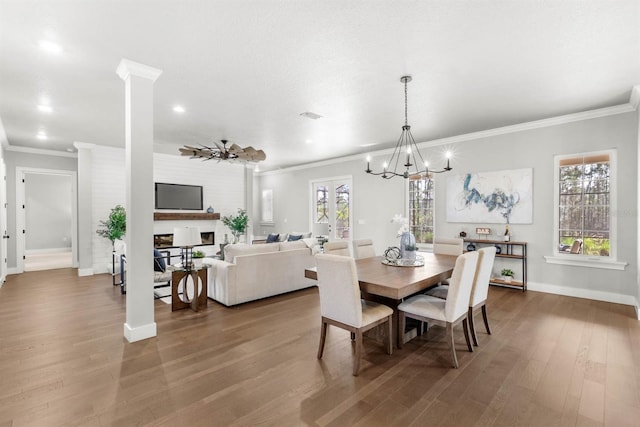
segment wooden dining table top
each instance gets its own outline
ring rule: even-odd
[[[395,300],[399,300],[445,280],[451,276],[457,256],[428,253],[420,253],[419,255],[424,258],[424,266],[408,267],[391,266],[382,263],[383,257],[380,256],[355,260],[360,289],[370,294],[377,295]],[[317,280],[317,271],[315,267],[305,269],[305,277]]]

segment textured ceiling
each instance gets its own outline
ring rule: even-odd
[[[0,0],[0,115],[9,145],[66,151],[76,141],[124,147],[124,84],[114,72],[122,57],[164,70],[154,86],[155,141],[165,151],[177,153],[177,145],[207,143],[221,139],[266,150],[267,158],[260,168],[265,170],[394,146],[404,121],[402,74],[414,76],[409,86],[409,118],[414,138],[419,142],[626,103],[633,85],[640,83],[640,3],[636,1],[350,1],[195,1],[106,1]],[[52,38],[64,48],[58,55],[49,54],[38,48],[38,40]],[[42,95],[48,97],[54,112],[45,114],[35,109]],[[308,111],[323,116],[316,121],[299,115]],[[181,116],[171,110],[178,103],[187,110]],[[49,137],[44,141],[35,137],[42,129]]]

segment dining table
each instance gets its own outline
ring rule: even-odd
[[[409,266],[390,265],[384,262],[384,258],[380,256],[357,259],[355,261],[359,286],[364,299],[371,300],[385,304],[394,309],[393,320],[394,341],[399,342],[401,337],[397,332],[398,318],[397,307],[403,299],[434,286],[451,277],[457,256],[421,252],[417,255],[423,260],[423,265]],[[305,277],[317,280],[317,267],[305,268]]]

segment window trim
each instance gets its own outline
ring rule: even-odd
[[[433,227],[432,225],[434,239],[436,234],[436,222],[435,218],[436,212],[436,206],[437,202],[436,197],[436,185],[435,174],[430,173],[431,177],[430,178],[433,182]],[[405,193],[404,208],[405,216],[409,222],[410,208],[409,204],[410,200],[410,179],[406,179],[405,186]],[[433,243],[417,243],[416,246],[419,251],[433,251]]]
[[[554,155],[554,197],[553,201],[554,209],[554,220],[552,232],[552,255],[544,257],[547,263],[596,268],[623,270],[628,263],[618,261],[617,256],[618,237],[617,232],[617,223],[612,214],[615,210],[618,202],[617,197],[617,150],[611,149],[598,151],[558,155]],[[575,157],[588,157],[602,155],[609,155],[610,166],[609,193],[609,233],[610,247],[609,256],[599,256],[580,254],[564,254],[559,251],[559,176],[560,161]]]

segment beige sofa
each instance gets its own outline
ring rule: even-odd
[[[303,239],[303,240],[256,245],[239,244],[229,245],[224,248],[224,260],[208,259],[207,263],[211,264],[208,274],[208,297],[227,306],[231,306],[317,285],[315,281],[304,277],[305,268],[316,266],[314,256],[319,250],[314,239]]]

